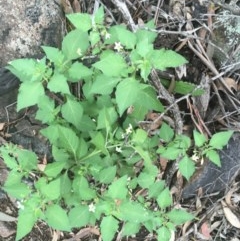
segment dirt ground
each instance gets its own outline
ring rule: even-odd
[[[173,0],[169,1],[153,0],[144,1],[136,0],[124,0],[124,10],[119,5],[120,0],[106,0],[102,2],[107,13],[112,13],[107,16],[107,20],[111,22],[113,18],[119,23],[125,23],[133,21],[136,25],[154,18],[159,34],[155,43],[155,47],[175,50],[184,56],[189,61],[185,69],[172,69],[158,73],[160,77],[174,76],[176,80],[183,80],[204,87],[206,92],[201,98],[184,98],[180,101],[181,96],[174,95],[175,101],[178,105],[184,124],[184,132],[189,132],[195,128],[210,135],[221,130],[232,130],[239,131],[240,88],[239,81],[239,69],[236,64],[240,59],[234,58],[236,51],[240,46],[237,36],[237,41],[226,50],[222,48],[222,42],[228,45],[228,36],[222,36],[225,30],[223,25],[217,25],[217,15],[221,15],[223,11],[228,11],[229,15],[235,14],[232,9],[238,9],[238,5],[234,5],[233,1],[224,1],[220,4],[214,1],[190,0]],[[240,199],[239,176],[235,174],[234,179],[229,177],[228,190],[218,190],[214,193],[205,195],[200,189],[194,198],[176,199],[174,205],[180,205],[198,216],[195,221],[187,223],[176,231],[175,240],[180,241],[195,240],[240,241]],[[5,141],[10,141],[34,150],[40,155],[48,150],[47,144],[42,142],[37,136],[31,136],[27,130],[31,132],[34,128],[38,128],[39,123],[31,121],[33,110],[26,113],[16,114],[14,104],[7,110],[10,120],[18,120],[7,130],[13,133],[21,133],[6,140],[6,128],[1,138]],[[79,230],[75,230],[71,233],[58,232],[50,228],[44,223],[37,223],[32,231],[23,241],[55,241],[59,240],[70,241],[86,240],[91,241],[102,240],[97,234],[97,227],[89,227]],[[0,220],[2,212],[12,217],[17,217],[16,201],[11,199],[4,193],[0,191]],[[16,221],[0,221],[0,236],[0,240],[14,241],[16,232]],[[128,241],[156,240],[143,229],[136,237],[130,237]],[[96,1],[88,1],[80,0],[81,11],[91,13]],[[4,163],[0,161],[0,184],[4,183],[7,173]],[[175,173],[171,181],[171,187],[174,194],[178,177]],[[10,123],[6,119],[6,109],[2,108],[0,114],[3,123]],[[7,105],[14,102],[15,91],[8,95]],[[197,178],[202,178],[206,183],[211,172],[203,176],[200,172]],[[74,8],[73,1],[69,0],[73,11],[80,11]],[[126,18],[125,10],[130,13],[131,19]],[[221,31],[221,41],[217,38]],[[240,157],[240,149],[235,156]],[[172,113],[165,113],[173,118]],[[221,53],[221,59],[219,55],[219,48]],[[222,54],[227,57],[223,59]],[[165,99],[166,103],[171,104]]]

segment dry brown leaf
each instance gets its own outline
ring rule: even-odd
[[[224,77],[226,78],[223,78],[225,83],[229,88],[229,89],[233,90],[232,89],[236,91],[238,90],[238,85],[234,79],[232,78]],[[218,81],[216,85],[219,90],[223,90],[224,92],[225,88],[221,85],[220,81],[219,83]]]
[[[205,222],[201,225],[201,232],[204,236],[206,240],[207,240],[211,239],[211,235],[210,234],[211,230],[210,226],[211,227],[209,223]]]
[[[5,123],[0,123],[0,131],[4,129]]]
[[[160,162],[161,170],[164,171],[166,170],[168,162],[168,160],[162,157],[161,156],[159,160]]]
[[[46,165],[44,164],[39,164],[37,165],[39,170],[43,172],[44,172],[44,171],[46,167]]]
[[[236,228],[240,229],[240,220],[238,218],[227,205],[224,201],[221,201],[221,202],[225,216],[229,223]]]

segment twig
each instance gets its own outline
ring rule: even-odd
[[[122,14],[124,18],[127,22],[134,33],[138,28],[137,24],[136,26],[129,11],[125,3],[121,0],[111,0],[113,4],[117,7]]]

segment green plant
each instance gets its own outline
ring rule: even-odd
[[[175,160],[179,158],[179,171],[188,181],[195,171],[195,162],[199,160],[204,160],[204,158],[207,158],[215,164],[220,167],[221,165],[220,157],[217,151],[222,149],[227,144],[233,133],[233,131],[225,131],[217,133],[212,136],[208,141],[204,134],[202,134],[195,130],[193,132],[194,143],[192,144],[191,140],[188,136],[184,135],[174,135],[174,131],[167,124],[163,123],[161,127],[159,132],[159,136],[166,144],[159,147],[157,151],[163,157],[169,160]],[[190,158],[189,151],[192,146],[194,147],[193,154]]]
[[[43,47],[46,57],[40,60],[28,59],[13,60],[8,67],[21,81],[17,104],[17,110],[36,105],[38,109],[35,117],[47,126],[40,131],[51,143],[53,158],[43,167],[39,168],[37,155],[31,151],[20,149],[10,143],[0,148],[1,155],[11,171],[4,186],[5,191],[20,201],[16,240],[19,240],[30,232],[36,221],[42,220],[55,229],[66,231],[88,225],[99,224],[103,241],[111,241],[120,229],[122,237],[135,234],[143,227],[157,236],[158,240],[168,241],[177,226],[195,217],[183,210],[172,207],[173,203],[169,188],[165,186],[165,182],[158,177],[159,170],[156,151],[160,149],[158,136],[149,136],[147,132],[138,126],[138,121],[142,121],[150,109],[160,113],[165,109],[158,99],[155,90],[148,82],[148,76],[153,68],[163,70],[169,67],[179,66],[187,62],[183,57],[171,50],[154,49],[153,43],[157,34],[142,28],[133,33],[120,24],[109,28],[104,27],[104,13],[101,7],[93,17],[87,14],[69,14],[68,19],[75,28],[64,37],[61,50],[51,47]],[[174,132],[164,124],[159,135],[164,141],[179,144],[185,153],[190,146],[190,139],[183,135],[174,137]],[[171,152],[168,159],[176,159],[180,153]],[[183,170],[183,174],[188,178],[190,174]],[[150,22],[146,26],[152,28],[154,23]],[[78,85],[77,91],[73,91],[72,87]],[[200,137],[194,141],[199,145]],[[168,129],[171,136],[165,135]],[[33,182],[25,181],[35,178]],[[130,111],[133,105],[134,110]]]

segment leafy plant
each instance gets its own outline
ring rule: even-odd
[[[36,118],[46,125],[40,132],[49,140],[52,150],[52,158],[40,168],[36,154],[30,151],[21,149],[11,144],[0,147],[1,156],[11,171],[4,186],[5,191],[20,201],[21,207],[19,211],[16,240],[20,240],[29,233],[36,222],[41,219],[54,229],[65,231],[98,224],[103,241],[111,241],[120,229],[122,237],[136,234],[143,227],[157,236],[158,240],[169,240],[176,227],[195,217],[182,209],[174,208],[171,194],[164,181],[159,179],[156,150],[171,161],[182,156],[179,168],[183,175],[188,179],[194,170],[194,165],[186,153],[191,145],[190,138],[184,135],[176,136],[171,128],[163,123],[159,135],[168,145],[161,149],[158,136],[149,136],[147,132],[138,126],[138,121],[142,121],[150,109],[160,113],[165,109],[158,99],[155,90],[148,82],[149,74],[153,68],[161,70],[182,65],[187,62],[183,57],[171,50],[155,49],[153,43],[158,34],[140,28],[134,34],[124,26],[119,25],[108,28],[104,26],[104,8],[100,8],[93,17],[87,14],[69,14],[68,19],[75,28],[65,36],[61,49],[44,46],[45,57],[41,60],[29,59],[20,59],[11,61],[8,68],[21,80],[17,104],[17,110],[36,105],[37,109]],[[202,154],[213,160],[213,151],[222,147],[224,143],[218,142],[219,136],[213,136],[207,148],[203,148]],[[201,134],[194,133],[195,145],[200,148],[207,143]],[[154,28],[152,20],[146,26]]]
[[[198,131],[194,130],[193,133],[194,144],[192,145],[191,140],[188,136],[184,135],[176,135],[175,137],[173,130],[167,124],[163,123],[159,132],[159,136],[166,144],[159,147],[157,151],[163,157],[169,160],[175,160],[179,158],[179,170],[184,177],[185,177],[188,181],[195,171],[195,162],[207,158],[215,164],[220,167],[221,165],[220,157],[217,151],[222,149],[229,141],[234,131],[225,131],[217,133],[212,136],[208,141],[204,134],[199,133]],[[189,150],[191,146],[195,147],[194,148],[192,156],[189,156]]]

